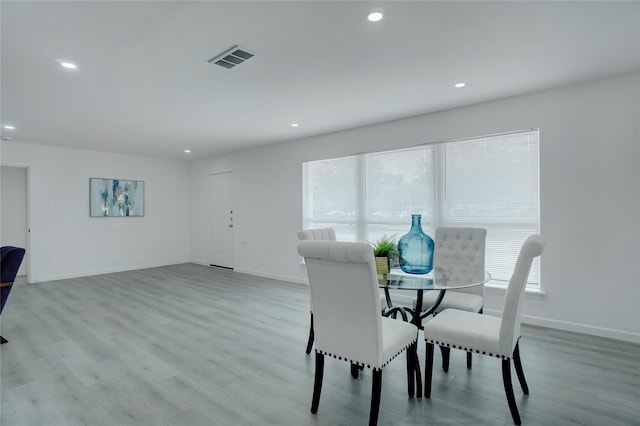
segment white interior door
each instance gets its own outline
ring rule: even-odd
[[[209,183],[210,195],[210,204],[209,208],[210,216],[210,265],[234,269],[234,214],[232,194],[232,172],[223,173],[210,175]]]

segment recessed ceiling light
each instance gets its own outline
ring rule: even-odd
[[[454,87],[459,88],[465,87],[466,85],[467,84],[463,82],[459,82],[455,84]]]
[[[377,22],[383,19],[383,15],[384,14],[378,11],[374,11],[367,14],[367,20],[369,20],[371,22]]]
[[[15,130],[15,126],[11,125],[3,125],[3,128],[9,130]]]
[[[185,149],[184,152],[187,153],[191,153],[191,150],[187,149]]]
[[[299,124],[297,123],[293,123],[292,122],[291,127],[299,127]]]
[[[77,69],[77,65],[73,63],[66,60],[64,60],[58,59],[57,62],[63,67],[67,69]]]

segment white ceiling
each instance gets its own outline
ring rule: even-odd
[[[4,1],[0,2],[1,33],[1,122],[17,128],[1,132],[16,142],[39,144],[169,158],[198,158],[521,94],[640,70],[640,2],[416,1],[236,1],[232,2],[142,1],[87,2],[75,1]],[[230,70],[208,63],[209,59],[236,44],[255,53],[254,58]],[[376,24],[365,21],[367,11],[384,10],[384,19]],[[76,71],[63,70],[57,59],[71,60],[79,65]],[[459,80],[469,83],[463,90],[452,87]]]

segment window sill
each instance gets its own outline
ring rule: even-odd
[[[506,286],[499,284],[494,284],[490,282],[484,285],[487,292],[498,294],[504,294],[506,291]],[[547,293],[540,289],[525,289],[525,298],[541,299],[545,298]]]

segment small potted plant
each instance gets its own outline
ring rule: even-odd
[[[387,275],[389,272],[390,260],[397,258],[398,254],[397,244],[395,236],[391,236],[383,235],[382,237],[370,244],[372,245],[376,262],[377,271],[378,275]]]

